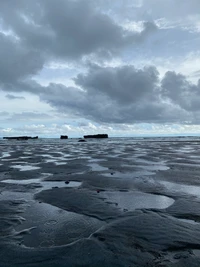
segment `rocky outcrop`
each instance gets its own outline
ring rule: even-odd
[[[29,136],[19,136],[15,137],[3,137],[3,139],[12,140],[25,140],[34,139],[38,139],[38,136],[33,137]]]
[[[66,135],[62,135],[61,134],[60,139],[68,139],[68,136]]]
[[[108,134],[97,134],[95,135],[85,135],[84,138],[108,138]]]
[[[31,137],[29,138],[28,136],[28,139],[38,139],[38,136],[34,136],[36,137]]]

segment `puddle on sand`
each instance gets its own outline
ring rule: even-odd
[[[150,166],[151,165],[143,166],[139,166],[142,168],[148,171],[165,171],[171,169],[169,167],[162,165],[156,165],[157,164]]]
[[[147,209],[149,208],[164,209],[168,207],[174,203],[174,199],[164,196],[156,195],[144,193],[137,191],[120,192],[112,191],[104,191],[106,192],[101,192],[100,196],[106,199],[105,200],[105,201],[111,204],[111,203],[118,207],[119,208],[125,211],[133,211],[136,209],[140,209],[144,208]]]
[[[67,163],[66,159],[62,159],[56,158],[58,159],[49,159],[45,160],[45,163],[52,163],[56,165],[66,165]],[[59,161],[57,160],[61,160],[61,161]],[[62,161],[62,160],[66,160],[64,161]]]
[[[170,169],[167,165],[166,167],[166,163],[163,161],[156,162],[148,160],[142,159],[135,159],[135,163],[138,164],[138,167],[142,168],[148,171],[164,171]]]
[[[63,165],[67,164],[67,158],[66,158],[68,155],[65,156],[65,154],[61,152],[56,152],[61,155],[63,156],[55,156],[48,154],[41,154],[40,157],[41,155],[44,159],[46,163],[54,163],[56,165]]]
[[[30,165],[13,165],[10,167],[15,168],[16,168],[20,170],[21,171],[30,171],[40,169],[40,167],[38,167]]]
[[[155,164],[149,165],[138,165],[140,164],[136,165],[137,167],[145,171],[155,171],[153,172],[160,171],[164,171],[169,169],[169,167],[162,165]],[[120,166],[125,167],[129,168],[131,166],[129,165],[124,164]]]
[[[27,151],[23,152],[23,154],[28,155],[32,155],[34,153],[30,152],[25,152]]]
[[[196,249],[192,250],[192,251],[195,256],[200,258],[200,250]]]
[[[2,156],[0,158],[6,158],[11,156],[11,154],[7,152],[2,152]]]
[[[68,163],[66,162],[55,162],[55,165],[59,166],[62,165],[66,165]]]
[[[33,179],[21,180],[17,180],[7,179],[9,180],[4,180],[0,182],[12,184],[20,184],[24,185],[33,184],[40,184],[42,188],[37,188],[37,192],[38,191],[46,190],[54,188],[71,187],[78,187],[83,183],[74,181],[68,181],[70,182],[66,184],[64,181],[44,181],[41,179]]]
[[[104,160],[100,159],[91,158],[87,161],[93,163],[94,161],[94,163],[98,162],[102,162]]]
[[[154,174],[155,173],[144,170],[138,171],[127,172],[123,172],[108,170],[111,172],[107,173],[103,173],[103,176],[110,177],[111,175],[116,178],[121,178],[130,179],[134,178],[133,179],[140,177],[146,176],[150,176]]]
[[[200,195],[200,187],[198,186],[187,185],[175,183],[171,182],[161,181],[159,183],[162,185],[164,185],[166,189],[167,189],[173,192],[185,193],[191,195],[195,195],[193,196],[199,197]]]
[[[41,179],[33,179],[21,180],[7,179],[8,180],[3,180],[0,182],[15,184],[27,184],[36,183],[40,183]]]
[[[102,166],[97,163],[91,163],[87,164],[87,165],[92,168],[92,171],[98,171],[96,172],[101,171],[106,171],[109,169],[107,168]]]

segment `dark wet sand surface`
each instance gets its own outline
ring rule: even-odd
[[[1,141],[0,148],[0,266],[5,267],[90,266],[98,267],[131,266],[200,266],[200,143],[198,139],[189,140],[168,138],[149,140],[119,139],[97,140],[80,143],[75,140],[67,140]]]

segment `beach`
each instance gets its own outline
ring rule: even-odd
[[[75,138],[66,140],[54,139],[22,140],[0,140],[0,267],[65,267],[85,266],[98,267],[158,266],[200,266],[200,139],[196,137],[165,137],[161,138],[126,138],[90,139],[85,142],[80,142]]]

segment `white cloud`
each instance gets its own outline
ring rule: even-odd
[[[121,22],[123,27],[127,30],[131,31],[140,32],[144,29],[144,21],[133,21],[126,19],[125,21]]]

